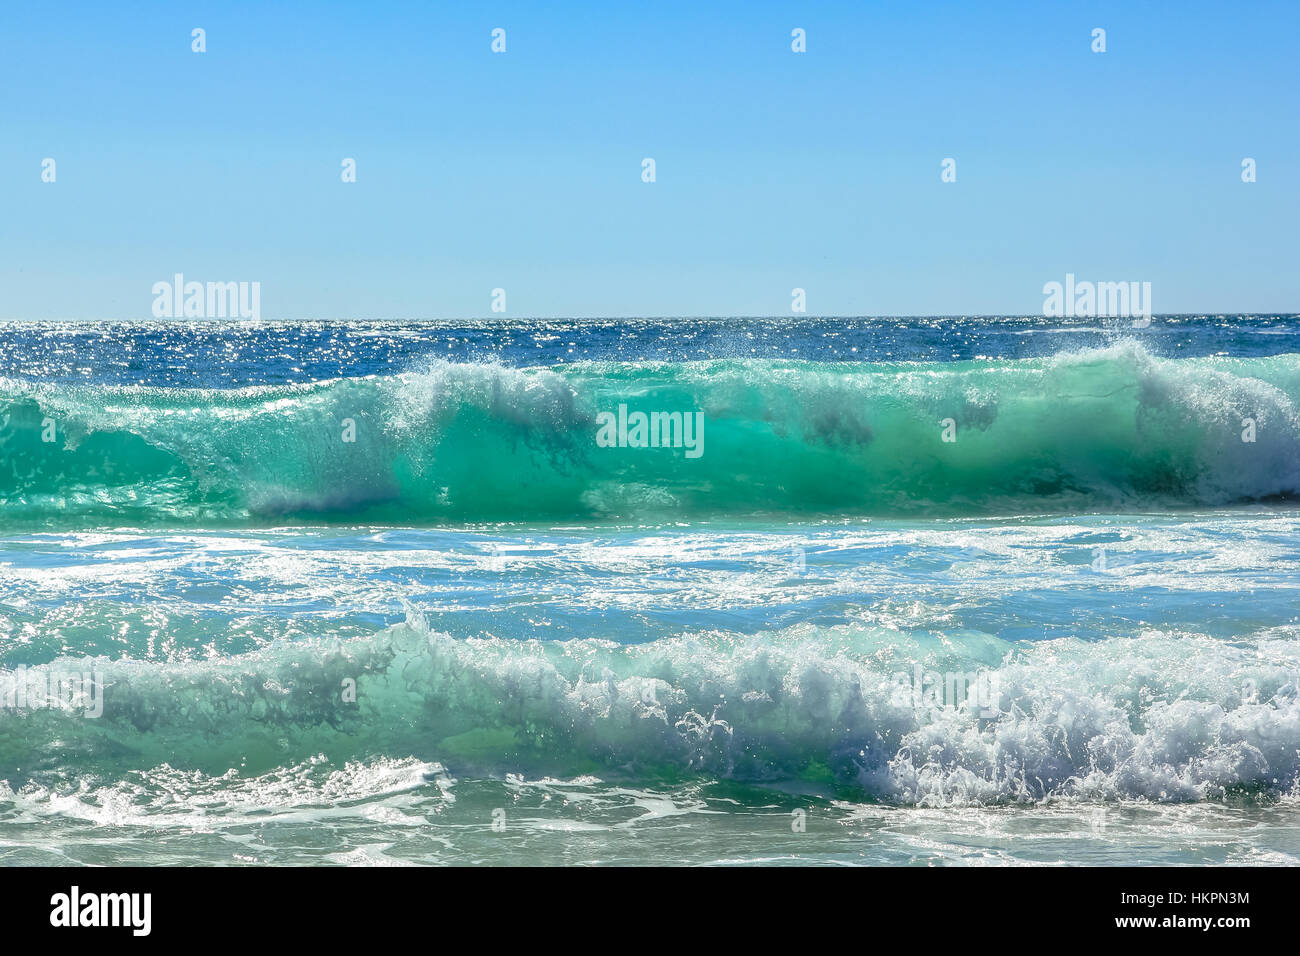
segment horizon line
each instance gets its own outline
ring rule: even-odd
[[[793,321],[919,319],[1042,319],[1061,324],[1086,324],[1116,320],[1120,322],[1131,320],[1134,316],[1045,316],[1039,313],[996,312],[988,313],[764,314],[615,315],[536,315],[514,316],[495,315],[402,317],[342,317],[256,318],[235,316],[229,317],[62,317],[58,318],[0,317],[0,323],[125,323],[148,324],[240,324],[254,325],[308,323],[387,322],[396,323],[450,323],[461,322],[506,324],[524,322],[671,321],[789,320]],[[1150,313],[1150,318],[1300,318],[1300,310],[1233,311],[1212,310],[1208,311]]]

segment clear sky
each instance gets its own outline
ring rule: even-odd
[[[1046,281],[1151,281],[1154,311],[1300,311],[1300,2],[1124,2],[524,3],[124,3],[6,3],[0,25],[0,318],[149,318],[153,284],[181,271],[189,281],[260,281],[263,318],[458,317],[490,315],[491,289],[507,289],[507,317],[790,314],[792,287],[806,288],[808,315],[1040,313]],[[1257,183],[1241,182],[1242,158],[1257,160]],[[343,158],[356,159],[357,183],[341,182]],[[491,30],[506,29],[506,53],[491,52]],[[956,159],[957,182],[941,183],[941,162]],[[791,52],[793,28],[806,30],[807,53]],[[191,52],[193,28],[205,29],[207,53]],[[642,158],[655,159],[657,182],[642,182]],[[41,182],[43,158],[55,159],[56,182]],[[1106,29],[1106,53],[1091,51],[1095,27]]]

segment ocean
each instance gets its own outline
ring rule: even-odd
[[[278,322],[9,322],[0,331],[0,862],[8,864],[1294,864],[1300,861],[1300,316],[1156,316],[1145,329],[1126,321],[1017,317]]]

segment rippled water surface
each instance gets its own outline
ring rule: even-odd
[[[415,863],[1295,863],[1300,855],[1300,510],[1300,360],[1294,316],[1156,318],[1149,330],[1047,326],[1037,319],[664,322],[257,326],[8,325],[0,336],[0,862],[406,864]],[[593,415],[616,404],[704,412],[705,451],[597,447]],[[345,417],[359,423],[357,443],[341,441]]]

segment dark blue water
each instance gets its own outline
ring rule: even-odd
[[[1295,351],[1300,337],[1300,315],[1156,316],[1147,328],[1133,329],[1127,319],[1047,320],[1038,317],[816,318],[802,316],[726,319],[573,319],[412,323],[403,321],[277,323],[137,322],[107,323],[10,323],[0,326],[0,376],[52,383],[131,384],[178,387],[232,387],[294,383],[400,372],[419,359],[440,358],[457,362],[493,362],[516,367],[547,366],[576,361],[687,361],[726,358],[778,358],[820,361],[955,361],[986,358],[1012,359],[1042,357],[1061,351],[1103,346],[1118,337],[1136,337],[1151,354],[1167,357],[1211,356],[1262,357]]]

